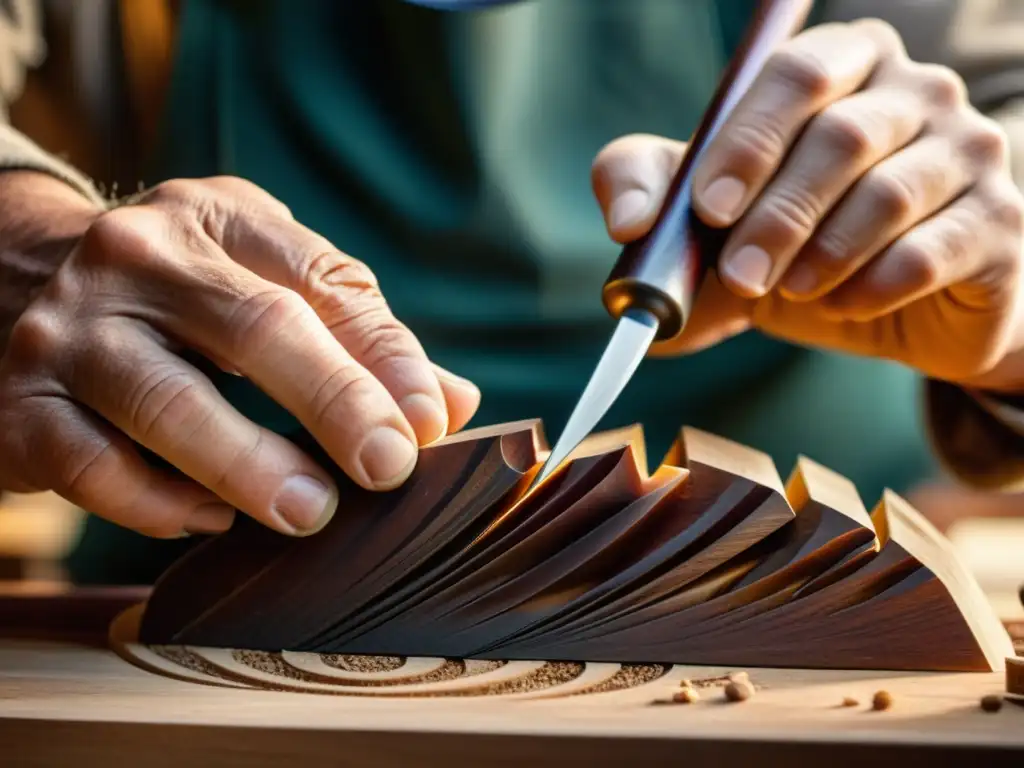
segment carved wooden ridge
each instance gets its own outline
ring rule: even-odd
[[[309,538],[287,538],[241,516],[231,530],[202,544],[171,567],[135,615],[139,627],[121,635],[121,647],[160,671],[242,685],[336,687],[366,692],[366,686],[329,659],[402,658],[402,665],[372,672],[395,693],[416,685],[417,675],[456,675],[430,684],[463,691],[530,676],[586,687],[608,679],[649,676],[676,664],[863,669],[1002,671],[1013,644],[973,578],[941,535],[902,499],[888,491],[869,514],[850,481],[804,457],[784,484],[768,455],[687,427],[656,472],[648,474],[641,429],[634,427],[593,436],[543,485],[524,493],[548,450],[538,421],[528,421],[466,431],[424,449],[414,474],[404,486],[389,493],[366,493],[337,474],[342,488],[339,510],[327,528]]]

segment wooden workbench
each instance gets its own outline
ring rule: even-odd
[[[0,766],[53,766],[73,768],[232,766],[531,766],[678,765],[859,767],[967,766],[975,758],[987,766],[1024,766],[1024,707],[1008,703],[997,714],[980,711],[980,697],[1005,690],[1002,674],[915,674],[767,669],[746,669],[758,691],[742,704],[725,702],[722,678],[735,669],[677,666],[624,687],[616,665],[590,665],[567,680],[535,689],[508,683],[536,672],[538,665],[519,663],[477,674],[431,682],[431,671],[444,661],[405,661],[425,682],[412,686],[417,696],[369,685],[354,693],[294,692],[237,687],[229,677],[213,685],[160,676],[131,664],[79,630],[72,641],[60,641],[51,625],[37,638],[0,640]],[[685,677],[700,689],[701,700],[694,704],[664,704]],[[895,700],[889,711],[871,711],[871,696],[884,688]],[[103,592],[91,597],[107,613],[118,610],[118,600]],[[841,707],[844,697],[857,698],[858,706]],[[282,677],[282,687],[307,685]],[[393,669],[372,676],[403,674]]]

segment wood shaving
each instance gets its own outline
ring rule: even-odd
[[[877,711],[884,711],[890,709],[893,703],[893,698],[891,694],[885,690],[876,691],[872,701],[872,708]]]
[[[753,688],[749,683],[742,681],[732,681],[726,685],[724,691],[726,699],[731,702],[740,702],[748,700],[753,694]]]
[[[1000,711],[1003,704],[1003,700],[1002,696],[996,695],[987,695],[981,698],[980,705],[982,710],[986,712],[992,713]]]
[[[673,694],[672,700],[677,703],[684,703],[688,704],[695,703],[700,699],[699,693],[693,687],[685,687]]]

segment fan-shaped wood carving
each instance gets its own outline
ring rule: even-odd
[[[547,450],[539,422],[528,421],[466,431],[423,450],[415,473],[403,487],[388,493],[363,492],[338,474],[343,493],[337,514],[327,528],[308,538],[285,538],[241,516],[231,530],[198,546],[163,575],[143,609],[138,639],[141,644],[298,653],[358,654],[498,660],[986,671],[1001,670],[1013,651],[1010,639],[971,576],[939,533],[897,495],[888,492],[869,515],[850,481],[803,457],[784,486],[768,455],[693,429],[685,429],[659,469],[649,476],[640,427],[593,435],[546,482],[526,492]]]

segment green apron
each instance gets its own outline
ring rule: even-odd
[[[417,334],[434,361],[478,383],[484,395],[475,425],[541,416],[553,440],[585,384],[613,327],[600,302],[600,287],[619,249],[609,240],[590,189],[590,164],[602,145],[624,133],[644,132],[685,138],[692,132],[754,4],[749,0],[543,0],[461,12],[430,10],[398,0],[343,2],[336,0],[187,0],[183,5],[178,50],[160,147],[149,180],[231,174],[251,179],[288,204],[297,217],[373,268],[396,315]],[[919,414],[918,377],[895,364],[814,352],[749,333],[690,357],[646,361],[601,426],[642,423],[653,462],[663,454],[681,424],[703,428],[770,452],[785,479],[798,454],[808,455],[853,479],[870,508],[886,485],[901,490],[932,467]],[[153,542],[93,519],[71,563],[77,581],[148,582],[192,542]],[[216,383],[252,419],[288,435],[299,428],[293,418],[246,382],[221,376]]]

